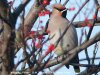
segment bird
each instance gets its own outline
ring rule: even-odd
[[[50,31],[50,36],[51,36],[55,35],[54,36],[51,40],[50,38],[50,43],[53,44],[55,43],[62,34],[67,26],[68,26],[69,21],[68,20],[66,17],[67,13],[67,8],[61,4],[59,3],[57,4],[55,4],[51,7],[53,7],[52,14],[51,12],[50,18],[48,24],[48,28],[46,29]],[[58,55],[62,53],[64,53],[64,51],[68,51],[78,46],[78,39],[76,30],[73,24],[71,24],[68,29],[64,36],[63,37],[60,41],[55,49],[53,50],[56,55]],[[78,54],[73,58],[74,59],[69,62],[73,63],[79,63],[79,59]],[[76,72],[80,72],[79,66],[74,66],[75,73]],[[64,66],[68,67],[66,68],[69,68],[69,65],[68,64]]]

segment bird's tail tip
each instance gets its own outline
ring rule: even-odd
[[[80,69],[75,69],[75,72],[78,73],[80,72]]]

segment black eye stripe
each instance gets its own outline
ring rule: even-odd
[[[53,7],[59,11],[62,11],[66,9],[67,8],[61,9],[55,7]]]

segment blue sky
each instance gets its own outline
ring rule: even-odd
[[[80,13],[76,18],[74,21],[80,21],[86,19],[84,18],[88,16],[88,18],[92,18],[93,15],[95,10],[95,7],[93,3],[93,0],[89,0],[91,1],[87,4],[88,5],[84,7],[86,8],[81,11],[83,12],[80,12]],[[85,0],[70,0],[70,1],[66,6],[67,8],[71,7],[75,7],[75,11],[68,11],[67,17],[70,21],[74,15],[78,10],[79,8]],[[66,67],[63,67],[57,71],[56,71],[54,75],[61,75],[63,72],[63,75],[75,75],[75,73],[72,66],[71,65],[69,69],[66,69]],[[94,27],[92,34],[92,36],[90,37],[92,37],[98,32],[100,32],[100,27]],[[94,45],[93,45],[88,48],[89,56],[92,57],[93,55],[93,53]],[[45,16],[40,18],[42,21],[43,19],[43,24],[40,25],[45,25],[46,22],[48,18],[48,15]],[[31,1],[26,8],[26,12],[27,10],[26,15],[29,10],[34,1],[35,0],[31,0]],[[84,51],[83,51],[79,53],[79,57],[80,59],[85,58],[85,56]],[[80,39],[81,33],[81,29],[83,28],[77,28],[78,39],[79,37]],[[14,5],[14,7],[16,7],[20,4],[21,0],[14,0],[16,1]],[[20,57],[21,56],[21,52],[19,52],[18,56],[19,58],[15,59],[18,60],[19,60]],[[38,24],[39,20],[36,21],[38,22],[36,22],[34,27],[36,28]],[[18,19],[17,23],[17,27],[15,28],[17,28],[20,21],[20,19]],[[99,51],[97,54],[98,58],[99,56],[100,50],[100,46],[98,51]],[[51,5],[55,3],[55,0],[52,0]],[[85,27],[85,28],[88,33],[89,28],[87,27]],[[82,72],[85,68],[81,67],[82,68],[80,68]],[[46,8],[51,9],[51,6],[50,5]],[[98,61],[95,62],[97,65],[100,61],[100,60]],[[87,61],[83,61],[85,62],[79,62],[82,63],[87,63]],[[84,13],[85,11],[87,15],[84,15]],[[62,4],[64,1],[66,0],[62,0]],[[83,38],[85,41],[85,36]],[[89,11],[92,10],[92,12]],[[13,0],[8,0],[11,1]],[[60,0],[56,0],[58,1]],[[87,11],[86,9],[87,7]],[[89,13],[91,14],[88,14]]]

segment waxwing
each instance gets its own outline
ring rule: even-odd
[[[54,34],[54,36],[50,41],[51,44],[54,44],[60,36],[61,36],[65,29],[68,25],[68,20],[66,18],[67,9],[62,5],[60,4],[54,4],[53,6],[53,10],[51,15],[50,18],[48,25],[48,30],[50,30],[50,36],[53,36]],[[78,46],[78,39],[76,30],[74,26],[72,25],[71,24],[66,33],[60,41],[56,48],[54,50],[54,54],[55,52],[58,56],[60,53],[63,53],[65,49],[67,51],[72,49]],[[76,55],[74,59],[73,57],[73,60],[69,62],[72,63],[77,63],[78,65],[79,61],[78,55]],[[80,70],[78,66],[74,66],[75,73],[76,72],[80,72]],[[69,65],[66,65],[67,68],[69,68]]]

